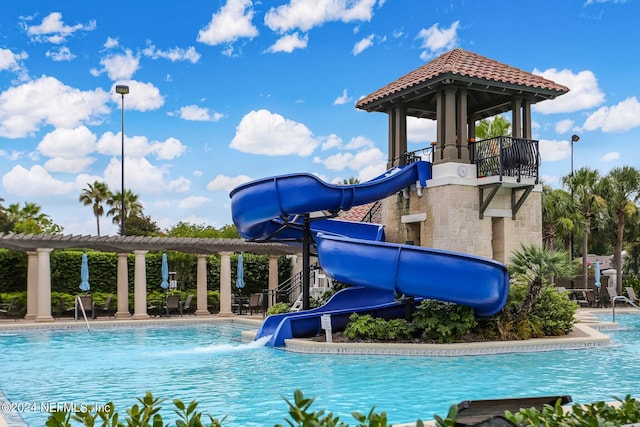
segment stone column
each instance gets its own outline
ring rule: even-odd
[[[269,294],[268,303],[268,307],[271,307],[275,302],[276,292],[278,285],[278,255],[269,255],[269,267],[268,284]]]
[[[117,311],[115,314],[115,318],[119,319],[124,318],[130,318],[131,314],[129,310],[128,279],[127,253],[117,253]]]
[[[231,304],[231,267],[230,258],[233,252],[226,251],[224,252],[220,252],[221,257],[220,280],[220,309],[219,316],[224,317],[228,317],[233,316]]]
[[[195,312],[195,316],[211,315],[207,308],[207,260],[205,254],[197,254],[197,308]]]
[[[38,253],[35,251],[27,251],[28,264],[27,277],[27,307],[25,319],[29,320],[33,320],[36,318],[38,311]]]
[[[38,308],[35,320],[37,322],[53,322],[53,318],[51,314],[51,278],[50,255],[53,249],[51,248],[37,248],[38,260],[37,289],[38,296],[37,300]]]
[[[148,319],[147,308],[146,276],[146,265],[145,256],[148,251],[142,250],[134,250],[135,258],[134,289],[134,313],[132,317],[134,319]]]

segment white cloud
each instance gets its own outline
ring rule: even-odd
[[[603,106],[588,117],[582,127],[589,131],[599,129],[606,133],[623,132],[640,126],[640,103],[635,96],[627,99],[611,107]]]
[[[436,140],[437,127],[437,123],[435,120],[427,119],[422,119],[410,116],[407,116],[407,138],[409,142],[420,143],[430,143]]]
[[[556,133],[561,134],[565,133],[569,131],[574,128],[574,124],[573,120],[569,119],[565,119],[556,123],[555,129]]]
[[[54,44],[60,44],[66,41],[66,38],[78,31],[93,31],[96,27],[96,21],[90,21],[87,25],[77,24],[72,26],[66,25],[62,20],[62,14],[59,12],[53,12],[41,20],[43,21],[40,25],[26,26],[27,33],[33,40],[41,42],[46,42]]]
[[[230,147],[246,153],[261,154],[271,156],[289,155],[308,156],[313,152],[320,142],[305,125],[286,118],[278,114],[263,109],[256,111],[251,111],[244,116],[236,129],[236,133],[231,143]]]
[[[570,70],[565,69],[559,70],[553,68],[542,71],[534,69],[533,74],[539,75],[547,79],[568,87],[571,91],[552,100],[543,101],[533,105],[533,110],[543,114],[562,113],[572,112],[595,107],[603,103],[605,98],[603,93],[598,86],[598,83],[593,72],[586,70],[575,74]]]
[[[50,125],[55,127],[74,128],[83,123],[90,122],[94,124],[100,122],[102,116],[110,111],[105,104],[109,97],[107,93],[99,88],[93,91],[82,91],[65,85],[53,77],[44,76],[40,78],[9,89],[0,94],[0,136],[10,138],[18,138],[27,136],[37,131],[44,125]],[[38,100],[37,104],[32,103],[34,99]]]
[[[601,161],[604,162],[610,162],[619,160],[621,157],[620,153],[618,152],[609,152],[602,157]]]
[[[541,159],[542,162],[552,162],[562,160],[569,157],[571,148],[569,140],[542,140],[542,138],[539,142],[539,147]]]
[[[353,138],[349,141],[349,142],[345,147],[345,149],[351,150],[355,150],[363,148],[370,148],[375,146],[374,142],[367,138],[362,136],[358,136]]]
[[[200,60],[201,54],[197,52],[193,46],[186,49],[176,47],[165,51],[156,48],[153,44],[149,44],[142,52],[145,56],[155,59],[161,58],[170,60],[171,62],[184,61],[188,61],[195,64]]]
[[[51,172],[79,173],[87,169],[96,159],[87,156],[95,151],[96,141],[96,137],[86,126],[81,126],[74,129],[58,128],[44,136],[37,148],[41,155],[52,158],[44,164],[45,169]]]
[[[64,46],[59,49],[47,51],[45,55],[50,58],[54,61],[58,62],[67,61],[71,61],[77,57],[73,54],[72,54],[69,48]]]
[[[191,181],[184,177],[179,177],[179,178],[172,180],[166,185],[166,189],[169,191],[180,193],[189,191],[191,185]]]
[[[151,155],[160,160],[171,160],[180,156],[186,152],[187,148],[180,140],[172,137],[167,138],[165,141],[149,141],[146,136],[139,136],[129,137],[125,135],[125,158],[130,158],[139,159]],[[97,152],[101,154],[120,157],[122,149],[122,140],[121,133],[114,134],[110,131],[103,134],[98,141],[96,145]]]
[[[258,35],[258,29],[251,23],[254,13],[251,0],[227,0],[227,2],[218,12],[213,14],[210,22],[205,28],[200,30],[196,41],[209,45],[215,45],[233,42],[241,38],[252,38]]]
[[[346,103],[351,101],[352,98],[347,95],[347,89],[344,89],[341,96],[340,96],[334,100],[334,105],[342,105]]]
[[[139,68],[140,59],[139,55],[134,55],[131,50],[127,49],[123,54],[111,54],[101,59],[100,62],[102,69],[94,69],[90,70],[92,75],[97,76],[105,72],[106,72],[109,78],[113,81],[121,79],[131,79],[133,75]]]
[[[117,38],[108,37],[105,43],[104,42],[104,47],[107,49],[112,49],[118,46],[119,44],[119,39]]]
[[[307,31],[326,22],[341,21],[346,23],[356,21],[370,21],[373,15],[373,9],[377,0],[291,0],[288,4],[272,7],[265,16],[264,22],[271,30],[283,33],[297,28],[303,31]]]
[[[159,89],[151,83],[145,83],[133,80],[129,80],[127,81],[118,81],[112,87],[110,92],[112,101],[120,107],[122,100],[122,95],[115,92],[116,85],[125,85],[129,86],[129,93],[125,95],[125,110],[132,110],[143,111],[156,110],[164,104],[164,98],[160,93]]]
[[[324,151],[333,148],[337,148],[341,147],[342,143],[342,139],[338,136],[334,134],[332,134],[327,137],[324,137],[323,140],[321,148],[323,152]]]
[[[28,54],[26,52],[22,52],[17,54],[8,49],[0,48],[0,71],[7,70],[17,72],[23,68],[22,61],[28,58]]]
[[[308,43],[308,35],[301,36],[298,32],[284,36],[279,39],[271,46],[266,50],[271,53],[282,52],[290,53],[296,49],[303,49],[307,47]]]
[[[153,165],[143,157],[130,157],[125,154],[125,188],[130,190],[138,194],[161,194],[166,191],[167,185],[164,180],[164,175],[168,172],[164,169]],[[110,188],[120,189],[121,185],[121,164],[119,158],[112,158],[104,172],[104,180]]]
[[[53,178],[46,169],[39,165],[35,165],[29,170],[20,165],[16,165],[13,169],[3,176],[2,181],[5,191],[10,194],[15,194],[22,198],[32,198],[56,195],[63,195],[76,188],[75,184],[62,181]]]
[[[384,153],[377,148],[373,147],[358,152],[354,154],[349,152],[332,155],[323,160],[318,159],[316,162],[322,163],[328,169],[336,171],[340,171],[345,169],[349,169],[359,172],[359,178],[362,180],[368,180],[381,174],[386,169],[386,159]]]
[[[421,48],[427,49],[421,53],[420,58],[424,61],[454,48],[458,41],[457,34],[457,30],[459,26],[459,21],[455,21],[449,28],[443,28],[441,29],[437,23],[426,29],[421,29],[416,38],[422,40]]]
[[[211,199],[206,197],[200,196],[192,196],[182,199],[178,204],[178,208],[191,209],[200,207],[205,204],[211,202]]]
[[[367,37],[362,39],[355,44],[352,51],[353,55],[356,56],[361,53],[365,50],[373,45],[373,41],[374,35],[372,34]]]
[[[207,121],[216,122],[222,119],[223,115],[220,113],[215,112],[211,112],[208,108],[203,108],[196,105],[190,105],[181,107],[178,113],[180,118],[185,120],[194,121]]]
[[[217,175],[213,180],[208,183],[206,188],[210,191],[225,191],[229,192],[236,187],[253,180],[250,177],[245,175],[239,175],[235,177],[230,177],[222,175]]]

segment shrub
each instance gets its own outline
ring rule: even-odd
[[[288,313],[290,310],[288,303],[281,302],[275,304],[267,310],[267,315],[279,314],[284,313]]]
[[[349,321],[343,333],[348,339],[356,341],[358,340],[367,341],[375,340],[380,341],[407,341],[411,339],[413,335],[413,326],[403,319],[395,319],[387,320],[380,318],[375,318],[370,315],[359,315],[355,313],[350,316]]]
[[[432,300],[424,300],[416,310],[413,316],[413,323],[417,332],[423,340],[440,343],[449,343],[459,341],[466,335],[472,332],[477,325],[473,309],[463,306],[451,303]]]

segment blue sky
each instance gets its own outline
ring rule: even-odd
[[[5,204],[34,202],[69,234],[97,234],[91,209],[77,202],[82,189],[96,180],[105,181],[113,191],[120,191],[121,101],[114,85],[127,84],[131,93],[125,96],[125,187],[139,195],[145,211],[163,230],[181,221],[218,227],[231,223],[229,190],[247,180],[294,172],[311,172],[331,182],[354,176],[366,181],[384,171],[387,157],[387,115],[355,110],[356,101],[456,46],[546,77],[571,88],[569,94],[534,106],[534,138],[541,142],[543,181],[555,186],[570,172],[570,137],[575,132],[581,139],[574,146],[574,169],[587,165],[605,174],[614,166],[629,165],[639,167],[640,113],[640,58],[637,54],[640,8],[636,0],[529,1],[323,0],[188,0],[164,2],[111,0],[102,2],[31,0],[0,2],[0,192]],[[408,123],[410,151],[427,147],[435,138],[435,122],[414,119]],[[117,235],[118,227],[103,217],[102,234]]]

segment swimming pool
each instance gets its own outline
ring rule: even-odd
[[[391,423],[404,423],[446,414],[450,405],[468,399],[569,394],[577,402],[608,400],[613,396],[640,395],[637,373],[640,368],[640,316],[618,314],[615,319],[625,328],[607,332],[613,339],[613,346],[581,350],[454,357],[309,355],[292,353],[238,341],[241,331],[250,327],[231,322],[174,327],[163,326],[82,330],[49,330],[6,332],[0,336],[0,387],[12,402],[105,403],[111,399],[122,412],[149,389],[157,397],[166,398],[166,413],[171,413],[171,400],[176,397],[185,401],[198,400],[200,410],[220,418],[228,414],[224,426],[271,426],[284,420],[288,408],[282,397],[292,399],[295,389],[301,389],[306,396],[316,398],[313,408],[334,411],[346,424],[355,425],[351,411],[368,412],[373,405],[378,412],[386,411]],[[44,426],[47,413],[25,412],[22,416],[30,426]]]

